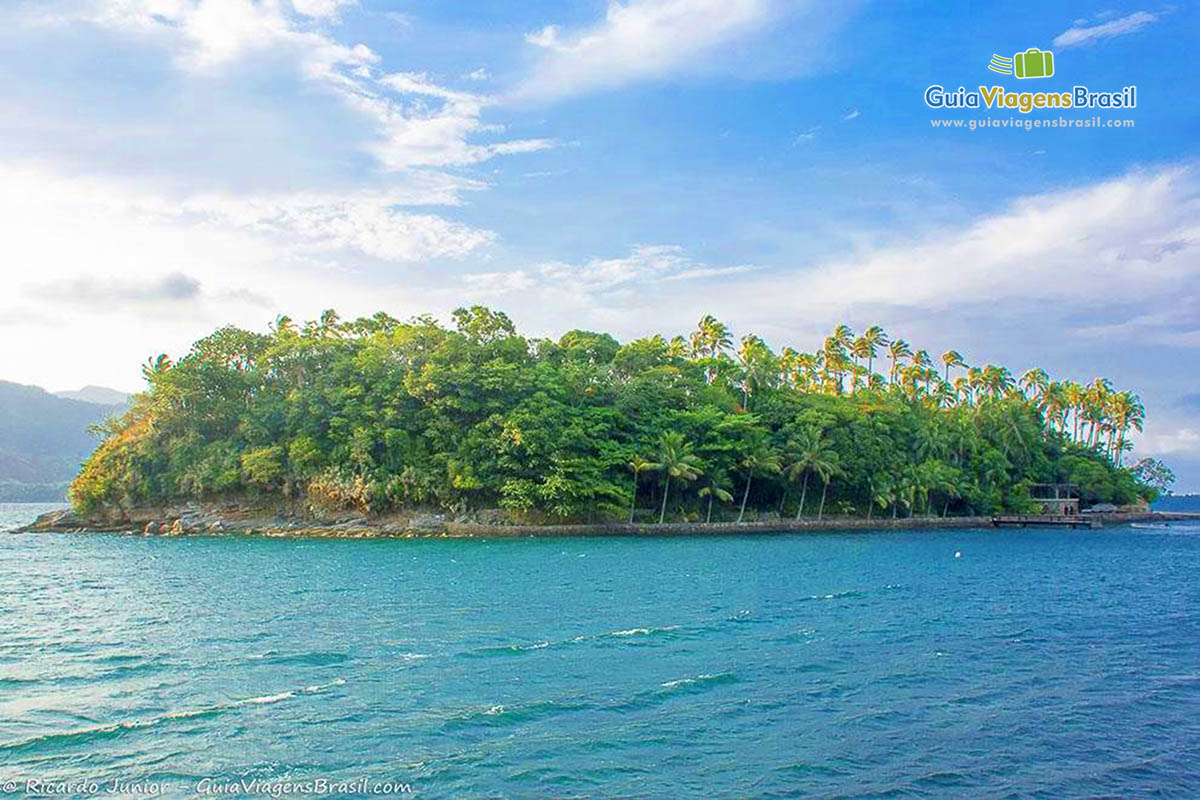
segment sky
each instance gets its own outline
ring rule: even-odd
[[[1200,85],[1193,59],[1200,18],[1191,6],[1130,3],[741,0],[490,0],[6,0],[0,17],[0,378],[62,390],[90,383],[137,390],[142,362],[159,351],[180,356],[192,341],[227,323],[264,331],[279,313],[306,320],[331,307],[347,318],[383,310],[398,318],[480,303],[508,312],[529,336],[556,336],[575,327],[610,331],[622,338],[689,331],[706,312],[773,345],[813,350],[834,324],[876,325],[936,354],[953,346],[971,363],[1046,368],[1054,377],[1085,381],[1101,375],[1141,395],[1149,417],[1135,454],[1162,457],[1179,475],[1178,491],[1200,491]],[[1138,90],[1136,108],[1082,110],[931,109],[924,100],[930,85],[1035,92]],[[1054,52],[1054,76],[1024,80],[987,69],[993,55],[1010,57],[1033,47]],[[1129,127],[1012,127],[1013,121],[1093,118]],[[994,127],[933,127],[942,120],[990,121]]]

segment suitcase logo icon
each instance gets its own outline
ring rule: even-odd
[[[1019,79],[1044,78],[1054,76],[1054,57],[1052,51],[1042,51],[1036,48],[1030,48],[1022,53],[1017,53],[1010,58],[994,54],[988,66],[989,70],[1002,74],[1013,75]]]

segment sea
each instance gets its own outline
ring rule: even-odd
[[[0,534],[0,793],[25,797],[58,789],[57,796],[418,796],[434,798],[1198,797],[1200,789],[1200,525],[1176,525],[1086,530],[952,530],[695,537],[370,540],[279,539],[221,536],[162,538],[128,534]],[[0,505],[0,530],[12,528],[51,506]]]

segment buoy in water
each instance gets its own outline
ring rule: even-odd
[[[961,551],[956,551],[954,557],[957,559],[962,557]]]

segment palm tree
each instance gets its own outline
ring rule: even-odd
[[[725,488],[724,481],[724,475],[719,478],[714,476],[705,487],[701,488],[698,493],[700,497],[708,497],[708,503],[705,523],[711,523],[714,498],[726,503],[733,500],[732,494]]]
[[[336,335],[340,318],[336,311],[332,309],[325,309],[320,316],[319,331],[322,336]]]
[[[892,364],[890,376],[890,383],[895,385],[899,361],[903,358],[907,358],[913,355],[912,351],[908,343],[902,339],[896,339],[889,344],[888,349]]]
[[[1072,417],[1072,428],[1071,441],[1078,442],[1080,435],[1080,426],[1085,394],[1083,387],[1078,382],[1068,381],[1064,384],[1064,394],[1068,410]]]
[[[823,481],[823,487],[817,520],[820,522],[823,517],[823,511],[825,504],[828,488],[832,478],[836,475],[842,475],[844,473],[840,466],[836,452],[833,452],[833,458],[819,465],[814,465],[813,469]]]
[[[962,356],[958,351],[952,349],[942,353],[941,360],[945,368],[944,381],[950,383],[950,378],[949,374],[951,368],[966,367],[966,363]]]
[[[918,368],[918,379],[925,381],[927,392],[929,389],[929,385],[932,379],[932,373],[930,369],[934,364],[929,354],[926,350],[922,349],[915,352],[912,359],[914,366]]]
[[[687,442],[681,434],[674,432],[667,432],[660,437],[660,449],[659,462],[666,476],[660,518],[660,525],[665,519],[665,512],[672,478],[684,483],[694,480],[700,476],[702,469],[700,460],[693,452],[691,443]]]
[[[888,505],[893,505],[893,520],[896,516],[894,503],[896,502],[896,492],[890,480],[885,479],[877,482],[873,481],[871,487],[871,494],[869,506],[868,519],[870,519],[872,510],[875,505],[879,505],[885,511]]]
[[[699,321],[697,329],[691,336],[692,353],[695,357],[708,359],[712,361],[705,369],[706,381],[711,384],[716,375],[716,369],[715,362],[721,358],[725,351],[732,347],[732,340],[728,328],[711,314],[707,314]]]
[[[852,375],[851,390],[852,394],[856,393],[858,385],[859,363],[859,359],[866,359],[870,361],[873,347],[864,334],[856,339],[851,346],[850,351],[854,361],[854,374]],[[867,384],[869,387],[869,378],[870,372],[868,368],[867,373]]]
[[[633,474],[633,486],[629,516],[629,523],[633,522],[635,509],[637,488],[640,474],[644,472],[656,471],[662,468],[662,464],[655,462],[651,462],[638,456],[628,462],[627,467]]]
[[[766,447],[760,444],[744,456],[740,465],[745,469],[747,477],[746,484],[737,522],[742,523],[753,476],[757,473],[764,474],[778,474],[782,471],[779,456]]]
[[[755,335],[751,334],[743,337],[738,355],[743,371],[742,387],[743,391],[743,407],[748,409],[751,393],[768,382],[772,374],[777,372],[776,358],[762,339]]]
[[[1123,457],[1126,447],[1126,436],[1131,427],[1139,431],[1143,430],[1145,410],[1136,394],[1126,391],[1115,393],[1110,397],[1107,412],[1111,421],[1112,435],[1109,440],[1113,459],[1117,466],[1122,466]]]
[[[1031,401],[1040,402],[1048,389],[1050,382],[1048,374],[1042,368],[1031,368],[1020,376],[1019,385]]]
[[[870,386],[873,375],[873,362],[878,353],[878,348],[888,346],[889,342],[887,335],[883,328],[877,325],[873,325],[866,330],[861,337],[864,342],[867,355],[867,385]]]
[[[797,440],[790,445],[797,454],[788,471],[789,479],[802,481],[802,492],[798,509],[795,519],[799,521],[802,517],[810,474],[816,472],[821,475],[828,474],[836,464],[837,455],[824,440],[824,433],[819,427],[809,426],[801,431]]]

